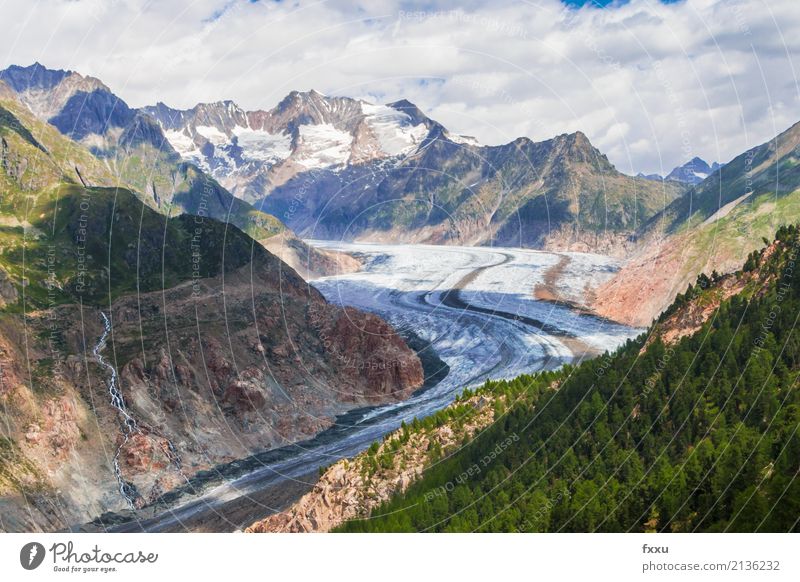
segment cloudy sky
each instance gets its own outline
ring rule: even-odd
[[[580,129],[624,172],[665,172],[694,156],[723,161],[765,141],[800,119],[800,93],[794,55],[800,54],[800,13],[797,0],[659,0],[602,1],[604,8],[574,0],[467,0],[458,2],[377,0],[283,1],[218,0],[176,1],[120,0],[0,0],[3,28],[0,38],[0,65],[41,63],[52,68],[67,68],[98,77],[134,107],[161,101],[176,107],[189,107],[198,102],[232,99],[248,109],[273,107],[288,91],[315,89],[327,94],[352,96],[383,102],[406,97],[456,133],[474,135],[485,144],[500,144],[523,134],[537,140]]]

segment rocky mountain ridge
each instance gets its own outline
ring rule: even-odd
[[[346,97],[329,97],[315,91],[290,93],[273,109],[246,111],[231,101],[200,104],[189,110],[177,110],[161,104],[135,111],[97,80],[67,71],[51,71],[38,64],[28,67],[11,67],[0,74],[23,103],[65,134],[85,144],[149,205],[163,212],[206,212],[211,216],[235,224],[261,240],[282,228],[267,215],[276,216],[302,237],[450,244],[496,244],[542,248],[583,249],[599,237],[619,253],[628,251],[625,241],[644,223],[682,194],[686,186],[674,181],[657,182],[623,175],[579,132],[536,143],[524,137],[500,146],[482,146],[470,137],[454,135],[405,99],[381,106]]]
[[[329,97],[312,90],[306,93],[292,92],[270,111],[246,111],[230,101],[198,105],[190,110],[174,110],[163,104],[142,109],[156,120],[175,149],[185,158],[199,164],[239,197],[280,218],[301,235],[314,238],[340,238],[384,241],[471,244],[579,248],[602,235],[608,244],[619,236],[622,241],[655,213],[674,200],[684,189],[678,182],[657,184],[623,175],[579,132],[536,143],[524,137],[502,146],[482,146],[471,138],[454,135],[407,100],[378,105],[346,97]]]
[[[700,183],[713,173],[723,166],[717,162],[709,164],[704,160],[696,156],[684,164],[673,168],[665,177],[658,174],[647,174],[639,173],[637,177],[651,180],[662,181],[662,180],[679,182],[691,185],[695,185]]]
[[[345,97],[328,97],[313,90],[307,92],[292,91],[272,110],[246,111],[231,101],[199,104],[190,110],[175,110],[162,103],[143,108],[143,112],[153,117],[164,130],[166,138],[184,159],[191,160],[223,182],[234,194],[251,203],[258,203],[270,191],[300,173],[311,170],[331,169],[400,157],[416,150],[428,137],[436,124],[418,112],[407,112],[414,107],[401,102],[384,105],[377,105]]]

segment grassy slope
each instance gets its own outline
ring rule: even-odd
[[[262,253],[261,247],[237,228],[211,219],[185,215],[169,218],[144,205],[133,192],[124,188],[85,187],[79,183],[75,166],[88,183],[113,183],[113,174],[106,165],[79,145],[65,138],[47,124],[39,122],[13,103],[5,101],[0,106],[0,137],[3,141],[3,162],[0,168],[0,266],[8,274],[30,309],[79,299],[92,303],[107,301],[123,293],[167,288],[196,276],[204,277],[217,274],[221,268],[223,245],[228,252],[226,268],[235,268],[249,261],[253,252]],[[193,263],[192,237],[199,237],[201,256],[199,262]],[[203,180],[188,169],[189,180]],[[19,309],[23,305],[17,304],[9,309]],[[212,188],[208,197],[216,195]],[[268,228],[276,226],[268,220]]]
[[[652,230],[666,226],[666,232],[677,235],[685,234],[698,254],[710,254],[717,247],[724,251],[729,249],[740,257],[743,244],[751,247],[745,253],[752,251],[781,224],[791,224],[800,218],[800,206],[797,201],[800,194],[800,122],[773,139],[738,156],[687,193],[654,218],[648,226]]]
[[[26,236],[22,228],[7,229],[4,233],[4,251],[0,263],[17,281],[26,280],[25,295],[29,307],[42,307],[80,299],[87,303],[104,304],[120,295],[136,291],[144,292],[171,287],[194,277],[210,277],[221,272],[225,253],[225,270],[237,268],[249,262],[253,253],[262,251],[255,242],[235,227],[210,219],[201,220],[184,214],[170,219],[146,207],[129,190],[108,188],[85,188],[72,184],[63,184],[42,194],[28,209],[30,222],[38,234]],[[199,241],[198,262],[193,262],[192,237]]]
[[[701,225],[726,205],[741,200],[740,204],[746,204],[766,195],[778,198],[795,193],[800,185],[800,155],[797,149],[800,144],[800,122],[781,133],[773,139],[738,156],[687,193],[654,219],[654,224],[666,224],[669,232],[681,232]]]

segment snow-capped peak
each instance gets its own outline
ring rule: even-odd
[[[411,117],[406,113],[385,105],[375,105],[362,101],[361,106],[366,124],[374,135],[382,152],[388,156],[396,156],[410,153],[420,145],[427,135],[428,131],[427,127],[421,123],[414,125]]]

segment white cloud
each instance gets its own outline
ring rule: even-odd
[[[185,108],[199,102],[231,98],[247,108],[270,108],[290,90],[315,88],[325,93],[368,96],[385,102],[407,97],[456,133],[474,135],[487,144],[506,142],[522,134],[538,140],[580,128],[623,171],[665,172],[694,155],[725,161],[800,120],[794,54],[800,54],[800,15],[795,0],[690,0],[666,6],[653,0],[636,0],[613,9],[566,10],[558,0],[461,2],[455,11],[444,1],[440,11],[432,1],[296,1],[199,0],[185,3],[136,0],[14,0],[1,4],[5,31],[0,40],[1,64],[28,64],[37,60],[50,67],[67,68],[99,77],[134,107],[159,101]]]

